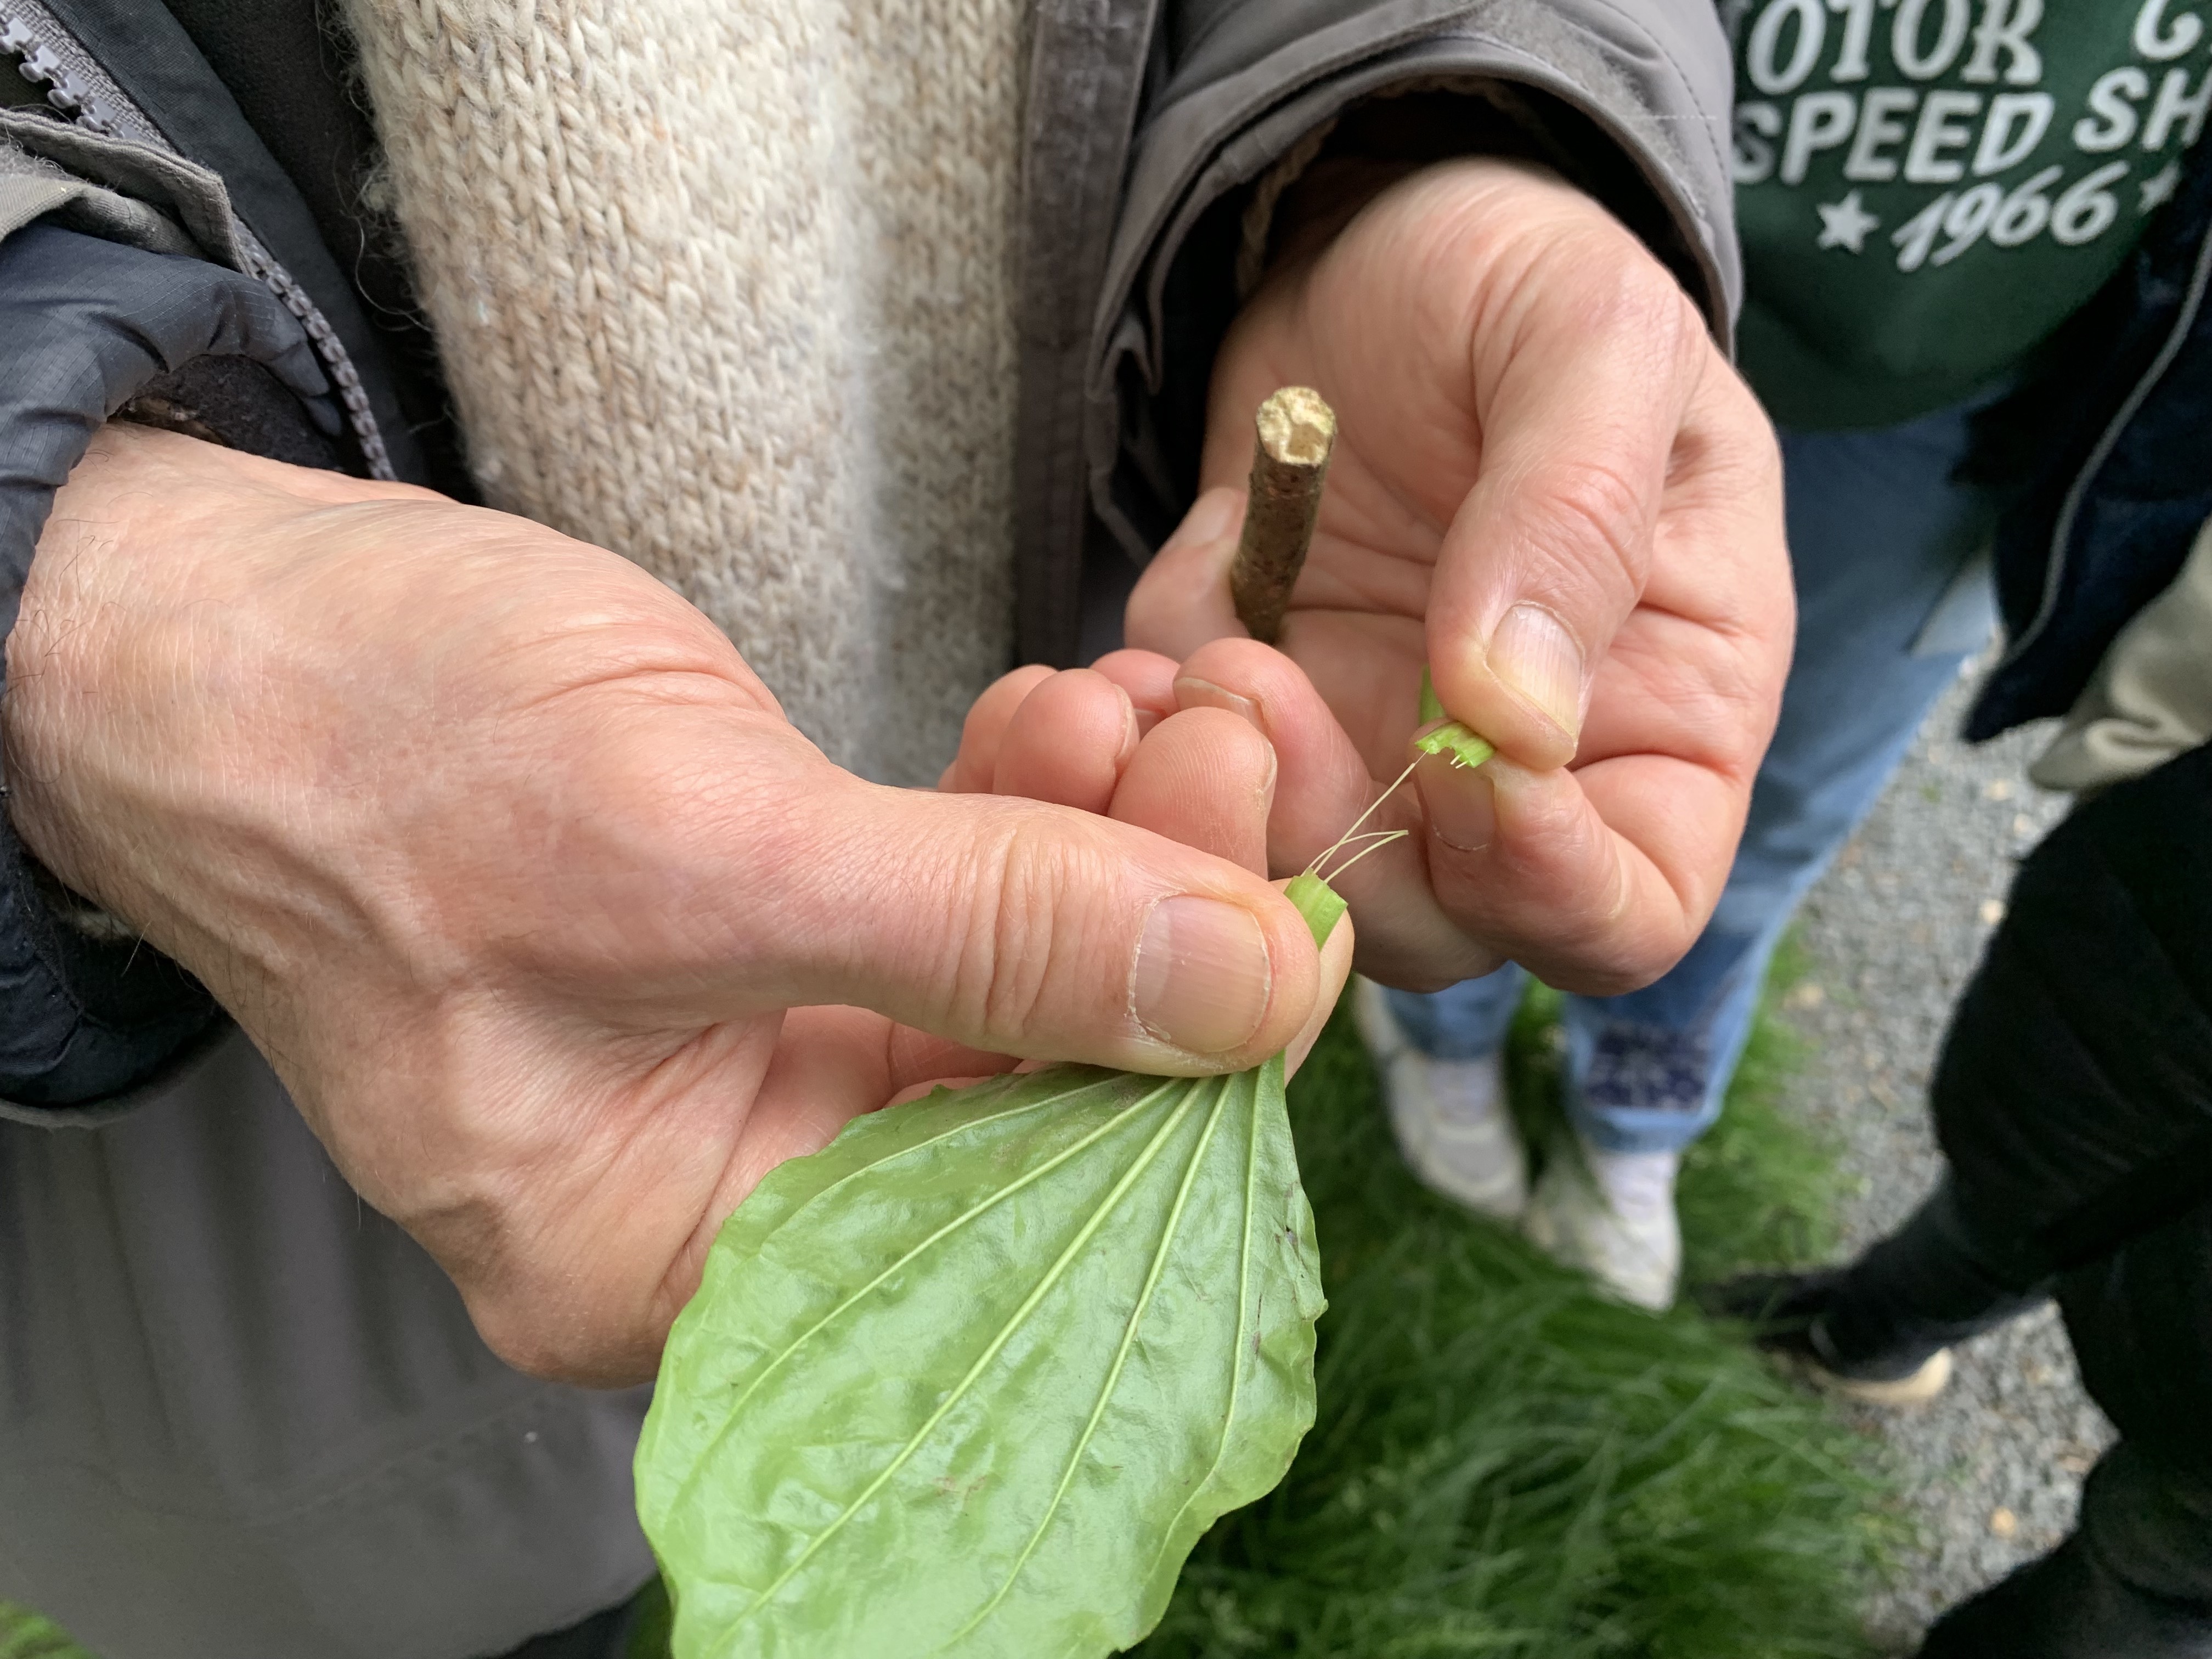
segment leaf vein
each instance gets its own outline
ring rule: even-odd
[[[669,1502],[671,1510],[683,1504],[734,1426],[745,1405],[779,1367],[828,1326],[929,1250],[1004,1200],[1111,1134],[1183,1079],[1170,1079],[1115,1114],[1107,1122],[945,1224],[854,1291],[793,1339],[750,1380],[689,1468]],[[1030,1109],[1021,1106],[988,1118],[969,1120],[962,1130]],[[961,1132],[957,1129],[903,1151],[898,1156],[939,1142]],[[807,1208],[847,1179],[848,1176],[808,1200]],[[1046,1096],[1034,1105],[1065,1100],[1065,1097]],[[862,1167],[873,1170],[890,1158]]]
[[[1138,1330],[1155,1295],[1194,1185],[1207,1155],[1229,1094],[1228,1079],[1223,1080],[1200,1140],[1181,1183],[1142,1287],[1129,1316],[1113,1361],[1089,1418],[1069,1455],[1061,1476],[1045,1511],[997,1592],[951,1640],[957,1643],[983,1622],[1011,1590],[1055,1516],[1118,1384]]]
[[[1282,1063],[1279,1056],[1243,1076],[1252,1079],[1251,1115],[1247,1141],[1243,1235],[1240,1243],[1237,1338],[1232,1348],[1229,1397],[1214,1459],[1165,1529],[1145,1579],[1149,1583],[1172,1548],[1177,1530],[1220,1471],[1236,1427],[1246,1361],[1246,1310],[1251,1279],[1251,1252],[1261,1133],[1261,1072]]]
[[[1047,1273],[1009,1317],[963,1377],[924,1424],[911,1435],[894,1458],[841,1513],[812,1538],[794,1559],[729,1628],[759,1613],[829,1541],[895,1477],[988,1367],[1012,1337],[1057,1283],[1115,1208],[1149,1167],[1169,1137],[1192,1108],[1194,1091],[1172,1109],[1160,1128],[1055,1261]]]

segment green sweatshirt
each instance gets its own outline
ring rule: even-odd
[[[1744,371],[1779,422],[1812,429],[1888,425],[1957,402],[2013,370],[2114,272],[2179,180],[2182,154],[2203,130],[2212,100],[2212,0],[1723,0],[1735,53],[1735,171],[1748,293],[1739,337]]]

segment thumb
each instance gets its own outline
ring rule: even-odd
[[[1224,484],[1201,493],[1174,534],[1146,566],[1127,602],[1123,637],[1129,647],[1158,653],[1179,662],[1213,639],[1249,637],[1236,612],[1230,580],[1244,516],[1247,492],[1239,485]]]
[[[809,795],[779,869],[748,885],[769,896],[750,930],[775,959],[768,975],[783,1001],[854,1004],[976,1048],[1034,1058],[1074,1059],[1160,1074],[1192,1074],[1244,1068],[1285,1048],[1310,1020],[1322,980],[1312,937],[1296,909],[1256,873],[1129,824],[1039,801],[889,789],[838,774],[839,784]]]
[[[1533,306],[1495,371],[1486,371],[1477,341],[1476,383],[1491,382],[1481,416],[1485,447],[1479,477],[1449,525],[1438,559],[1427,617],[1426,643],[1436,687],[1445,708],[1524,766],[1548,770],[1574,757],[1593,678],[1617,630],[1641,600],[1671,463],[1708,343],[1690,301],[1638,249],[1631,265],[1559,283],[1585,291],[1558,295]]]

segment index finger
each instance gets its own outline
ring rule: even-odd
[[[1443,707],[1521,764],[1542,771],[1565,764],[1575,754],[1596,667],[1641,598],[1651,562],[1653,535],[1686,413],[1711,345],[1687,295],[1626,230],[1608,222],[1585,223],[1563,234],[1503,302],[1504,318],[1473,331],[1470,349],[1483,447],[1479,475],[1445,534],[1427,611],[1426,649]]]

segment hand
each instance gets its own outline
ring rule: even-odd
[[[1472,771],[1431,759],[1371,823],[1413,832],[1346,877],[1364,972],[1419,989],[1484,973],[1511,957],[1559,988],[1604,994],[1645,984],[1676,961],[1705,924],[1725,879],[1785,676],[1793,624],[1777,450],[1765,420],[1672,276],[1594,202],[1547,174],[1476,160],[1433,167],[1388,187],[1317,252],[1288,259],[1232,327],[1215,367],[1200,499],[1134,591],[1127,640],[1177,665],[1172,707],[1233,709],[1271,738],[1281,765],[1268,842],[1271,868],[1295,871],[1335,839],[1408,761],[1425,661],[1446,711],[1498,745],[1498,758]],[[1319,529],[1276,652],[1250,642],[1235,617],[1227,586],[1258,403],[1286,383],[1314,386],[1335,406],[1340,427]]]
[[[1172,1074],[1243,1068],[1325,1016],[1321,966],[1298,914],[1255,874],[1128,823],[1035,802],[882,789],[836,769],[790,726],[725,638],[690,606],[623,560],[532,524],[404,487],[361,483],[119,426],[103,432],[56,502],[9,649],[11,810],[33,853],[199,975],[268,1057],[350,1182],[423,1243],[453,1277],[492,1347],[526,1370],[605,1384],[647,1377],[721,1220],[775,1163],[823,1146],[850,1117],[928,1079],[1002,1070],[1012,1056],[1072,1057]]]
[[[1002,677],[975,702],[964,723],[960,752],[939,781],[943,793],[1010,795],[1057,804],[1145,827],[1263,875],[1277,766],[1272,748],[1251,722],[1220,709],[1176,709],[1172,665],[1147,653],[1125,651],[1109,654],[1091,669],[1060,671],[1030,665]],[[1322,949],[1323,990],[1313,1016],[1287,1051],[1287,1070],[1294,1074],[1317,1037],[1351,971],[1354,930],[1348,915],[1333,930]]]
[[[942,791],[1021,796],[1134,823],[1265,875],[1268,828],[1278,769],[1273,749],[1252,722],[1216,708],[1177,710],[1172,665],[1161,657],[1133,650],[1112,653],[1091,668],[1061,672],[1030,665],[1003,677],[980,696],[964,722],[960,751],[939,782]]]

